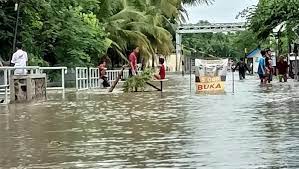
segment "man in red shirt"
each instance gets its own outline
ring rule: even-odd
[[[166,70],[164,64],[164,59],[163,58],[159,58],[159,65],[160,63],[159,68],[160,66],[159,74],[154,75],[156,79],[161,80],[165,79],[166,75]]]
[[[285,81],[283,82],[287,82],[288,76],[288,66],[289,68],[287,61],[284,60],[283,56],[281,56],[279,62],[277,64],[277,69],[280,83],[281,81],[282,83],[282,79]]]
[[[137,57],[139,53],[139,47],[136,47],[133,51],[129,56],[130,67],[129,72],[129,76],[135,76],[137,73]]]

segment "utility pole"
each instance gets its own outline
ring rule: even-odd
[[[18,28],[19,19],[20,7],[20,3],[17,1],[15,4],[15,10],[17,13],[16,23],[15,28],[14,34],[13,45],[13,53],[15,51],[17,38]]]
[[[295,49],[296,53],[295,51],[295,77],[294,75],[296,81],[297,79],[298,81],[298,59],[297,61],[299,52],[298,48],[298,44],[296,42],[295,47],[296,51]]]

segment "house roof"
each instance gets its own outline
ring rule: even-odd
[[[253,58],[256,54],[261,52],[262,51],[258,48],[256,48],[256,49],[252,51],[246,55],[246,58]]]

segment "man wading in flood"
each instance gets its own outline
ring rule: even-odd
[[[287,61],[282,57],[284,56],[280,56],[280,59],[278,63],[277,64],[277,73],[278,71],[279,82],[282,82],[283,79],[285,83],[286,81],[287,83],[288,75],[288,66],[289,68]]]
[[[236,66],[233,70],[234,72],[237,68],[239,71],[239,76],[240,80],[241,80],[245,79],[246,75],[246,71],[248,71],[250,74],[250,71],[247,65],[244,61],[244,58],[241,58],[239,62],[238,62]]]
[[[266,84],[266,70],[265,57],[266,53],[263,49],[261,52],[262,57],[260,58],[259,58],[258,73],[259,77],[261,81],[261,84]]]
[[[139,47],[136,47],[133,51],[129,56],[130,67],[129,72],[129,76],[131,77],[136,75],[137,73],[137,57],[139,53]]]

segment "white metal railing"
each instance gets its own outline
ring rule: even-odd
[[[100,75],[99,68],[89,68],[89,87],[93,89],[94,88],[99,88],[101,87],[100,80]]]
[[[39,68],[41,67],[35,66],[29,66],[25,67],[0,67],[0,72],[4,72],[4,81],[3,85],[8,85],[9,87],[10,83],[10,77],[11,75],[13,70],[22,69],[29,70],[29,74],[38,74],[39,72]]]
[[[7,85],[0,85],[0,89],[3,89],[4,87],[4,94],[0,93],[0,95],[4,95],[4,99],[3,97],[4,102],[2,103],[0,103],[1,104],[8,104],[8,98],[9,92],[8,94],[9,86]],[[0,99],[1,100],[2,100],[2,96]]]
[[[119,74],[120,71],[121,73],[121,70],[107,70],[106,72],[108,79],[108,80],[110,84],[111,86],[112,84],[117,78]],[[124,70],[123,73],[123,79],[125,74],[128,78],[129,74],[128,70]]]
[[[128,79],[129,77],[129,70],[124,70],[123,73],[123,77],[121,78],[125,79]]]
[[[88,80],[89,82],[88,77],[88,68],[84,67],[76,67],[76,90],[78,91],[83,90],[87,90],[89,87]]]
[[[47,85],[47,90],[63,90],[64,92],[65,88],[65,75],[67,72],[67,67],[41,67],[39,68],[41,73],[43,73],[43,71],[48,70],[61,70],[61,86],[59,87],[48,87]]]

